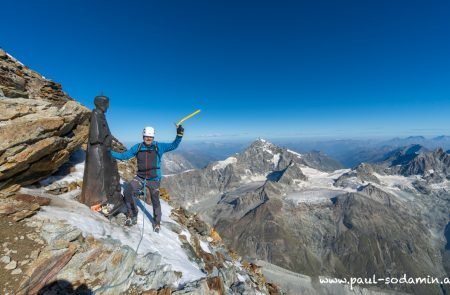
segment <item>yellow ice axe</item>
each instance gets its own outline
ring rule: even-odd
[[[201,110],[196,110],[196,111],[188,115],[182,119],[177,123],[176,124],[177,127],[183,123],[185,121],[194,116],[198,114]]]

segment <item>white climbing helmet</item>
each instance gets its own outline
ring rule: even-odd
[[[143,131],[143,136],[145,136],[154,137],[155,131],[153,127],[145,127]]]

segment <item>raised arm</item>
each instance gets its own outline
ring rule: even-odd
[[[184,129],[181,125],[177,127],[177,135],[174,141],[170,143],[158,143],[158,148],[160,152],[160,154],[171,151],[177,148],[179,145],[182,139],[184,133]]]
[[[126,151],[121,153],[119,152],[111,151],[112,157],[118,160],[128,160],[135,156],[137,153],[137,151],[139,144],[137,144],[133,146],[128,150]]]

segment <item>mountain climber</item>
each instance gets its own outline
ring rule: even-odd
[[[160,194],[159,190],[161,177],[161,168],[160,170],[161,159],[164,153],[174,150],[179,146],[184,133],[184,128],[178,124],[176,139],[171,143],[162,143],[154,141],[155,131],[153,127],[145,127],[143,131],[143,142],[133,146],[127,151],[122,153],[111,151],[113,158],[120,160],[127,160],[133,157],[137,157],[137,174],[131,182],[125,184],[124,193],[125,201],[127,205],[128,217],[125,225],[131,225],[136,224],[138,211],[134,201],[133,196],[138,194],[141,189],[145,190],[144,185],[149,189],[150,193],[151,202],[153,206],[154,226],[155,232],[159,232],[160,228],[161,216]]]

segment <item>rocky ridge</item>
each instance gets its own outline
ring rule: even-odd
[[[67,161],[71,153],[79,148],[87,138],[89,110],[74,100],[62,91],[61,85],[43,77],[35,71],[31,70],[4,51],[0,49],[0,107],[2,111],[0,118],[0,190],[6,191],[13,191],[18,189],[20,185],[27,185],[43,179],[57,170],[61,165]]]

